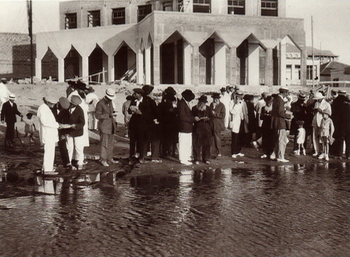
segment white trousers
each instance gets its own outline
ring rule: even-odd
[[[55,147],[56,143],[54,142],[47,142],[44,144],[44,148],[43,165],[43,171],[53,171],[54,162],[55,154]]]
[[[192,152],[192,133],[185,133],[179,132],[179,155],[179,159],[181,163],[187,162],[191,160]]]
[[[84,140],[83,136],[75,137],[71,137],[69,134],[67,137],[67,147],[69,159],[70,162],[72,162],[72,158],[73,159],[78,161],[77,165],[83,165],[84,159]]]

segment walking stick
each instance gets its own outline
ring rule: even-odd
[[[16,136],[19,140],[22,146],[24,145],[23,141],[20,139],[17,127],[16,128]]]

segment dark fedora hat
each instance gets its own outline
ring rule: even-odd
[[[146,95],[151,93],[153,91],[154,87],[155,86],[148,85],[144,85],[142,88],[142,89]]]
[[[213,93],[212,96],[213,99],[218,98],[220,98],[221,97],[219,93]]]
[[[138,93],[144,95],[145,93],[143,89],[139,88],[135,88],[132,90],[136,93]]]
[[[202,95],[201,95],[198,99],[199,102],[206,103],[208,102],[207,97],[208,96]]]
[[[189,89],[186,89],[186,90],[181,93],[183,94],[181,94],[184,99],[189,102],[190,101],[194,99],[195,97],[194,93]]]

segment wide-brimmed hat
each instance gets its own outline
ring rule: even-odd
[[[189,102],[190,101],[194,99],[195,97],[194,93],[189,89],[186,89],[186,90],[181,93],[183,94],[181,94],[184,99]]]
[[[298,98],[298,99],[305,100],[306,99],[306,95],[304,93],[299,93]]]
[[[270,95],[268,95],[264,98],[266,103],[274,102],[273,101],[273,97]]]
[[[170,87],[167,87],[164,91],[165,94],[169,94],[176,95],[177,93],[173,87],[169,86]]]
[[[149,94],[153,91],[154,87],[150,85],[146,85],[142,87],[142,89],[147,96]]]
[[[323,94],[320,92],[316,92],[314,95],[313,99],[317,100],[322,99],[324,98]]]
[[[213,99],[217,99],[221,97],[219,93],[213,93],[212,96]]]
[[[132,100],[133,98],[133,96],[129,95],[126,97],[126,100]]]
[[[69,108],[70,104],[69,100],[65,97],[60,97],[59,99],[59,103],[63,110],[64,108],[65,110]]]
[[[144,90],[140,88],[135,88],[132,90],[136,93],[143,95],[145,94]]]
[[[208,102],[207,97],[208,96],[203,95],[198,98],[198,102],[207,103]]]
[[[109,89],[106,89],[105,94],[106,97],[111,100],[114,100],[115,96],[115,90],[111,88],[107,88]]]
[[[340,95],[344,95],[345,96],[347,92],[345,91],[347,90],[338,90],[338,94]]]
[[[80,97],[76,95],[72,95],[71,99],[71,103],[74,105],[79,105],[82,101]]]
[[[7,79],[5,78],[1,78],[1,82],[7,82]]]
[[[285,87],[280,87],[279,90],[280,93],[288,93],[289,91],[289,89]]]
[[[83,81],[79,80],[77,81],[75,86],[77,86],[75,87],[82,90],[86,90],[87,88],[86,82],[85,84]]]
[[[236,94],[238,96],[243,96],[243,91],[240,90],[236,91],[235,95]]]
[[[59,101],[58,100],[55,96],[45,96],[44,99],[45,101],[50,103],[55,104]]]

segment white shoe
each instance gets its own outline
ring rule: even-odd
[[[238,153],[237,156],[242,157],[245,155],[242,153]]]
[[[264,159],[268,157],[266,156],[268,155],[264,154],[259,158]]]
[[[324,155],[323,153],[319,155],[318,159],[322,160],[323,159],[325,158],[325,153]]]
[[[233,158],[237,158],[237,154],[232,154],[231,158],[232,157]]]
[[[270,159],[273,160],[277,159],[276,158],[276,156],[274,152],[270,155]]]
[[[152,155],[151,151],[148,151],[147,153],[147,157],[150,157]]]
[[[315,153],[311,156],[316,157],[318,156],[318,153]]]
[[[289,162],[289,160],[280,158],[278,158],[277,161],[280,162],[285,162],[283,163]]]
[[[327,155],[325,155],[325,160],[328,161],[329,161],[329,156]]]
[[[258,150],[259,146],[257,142],[255,141],[253,141],[252,144],[255,149]]]

